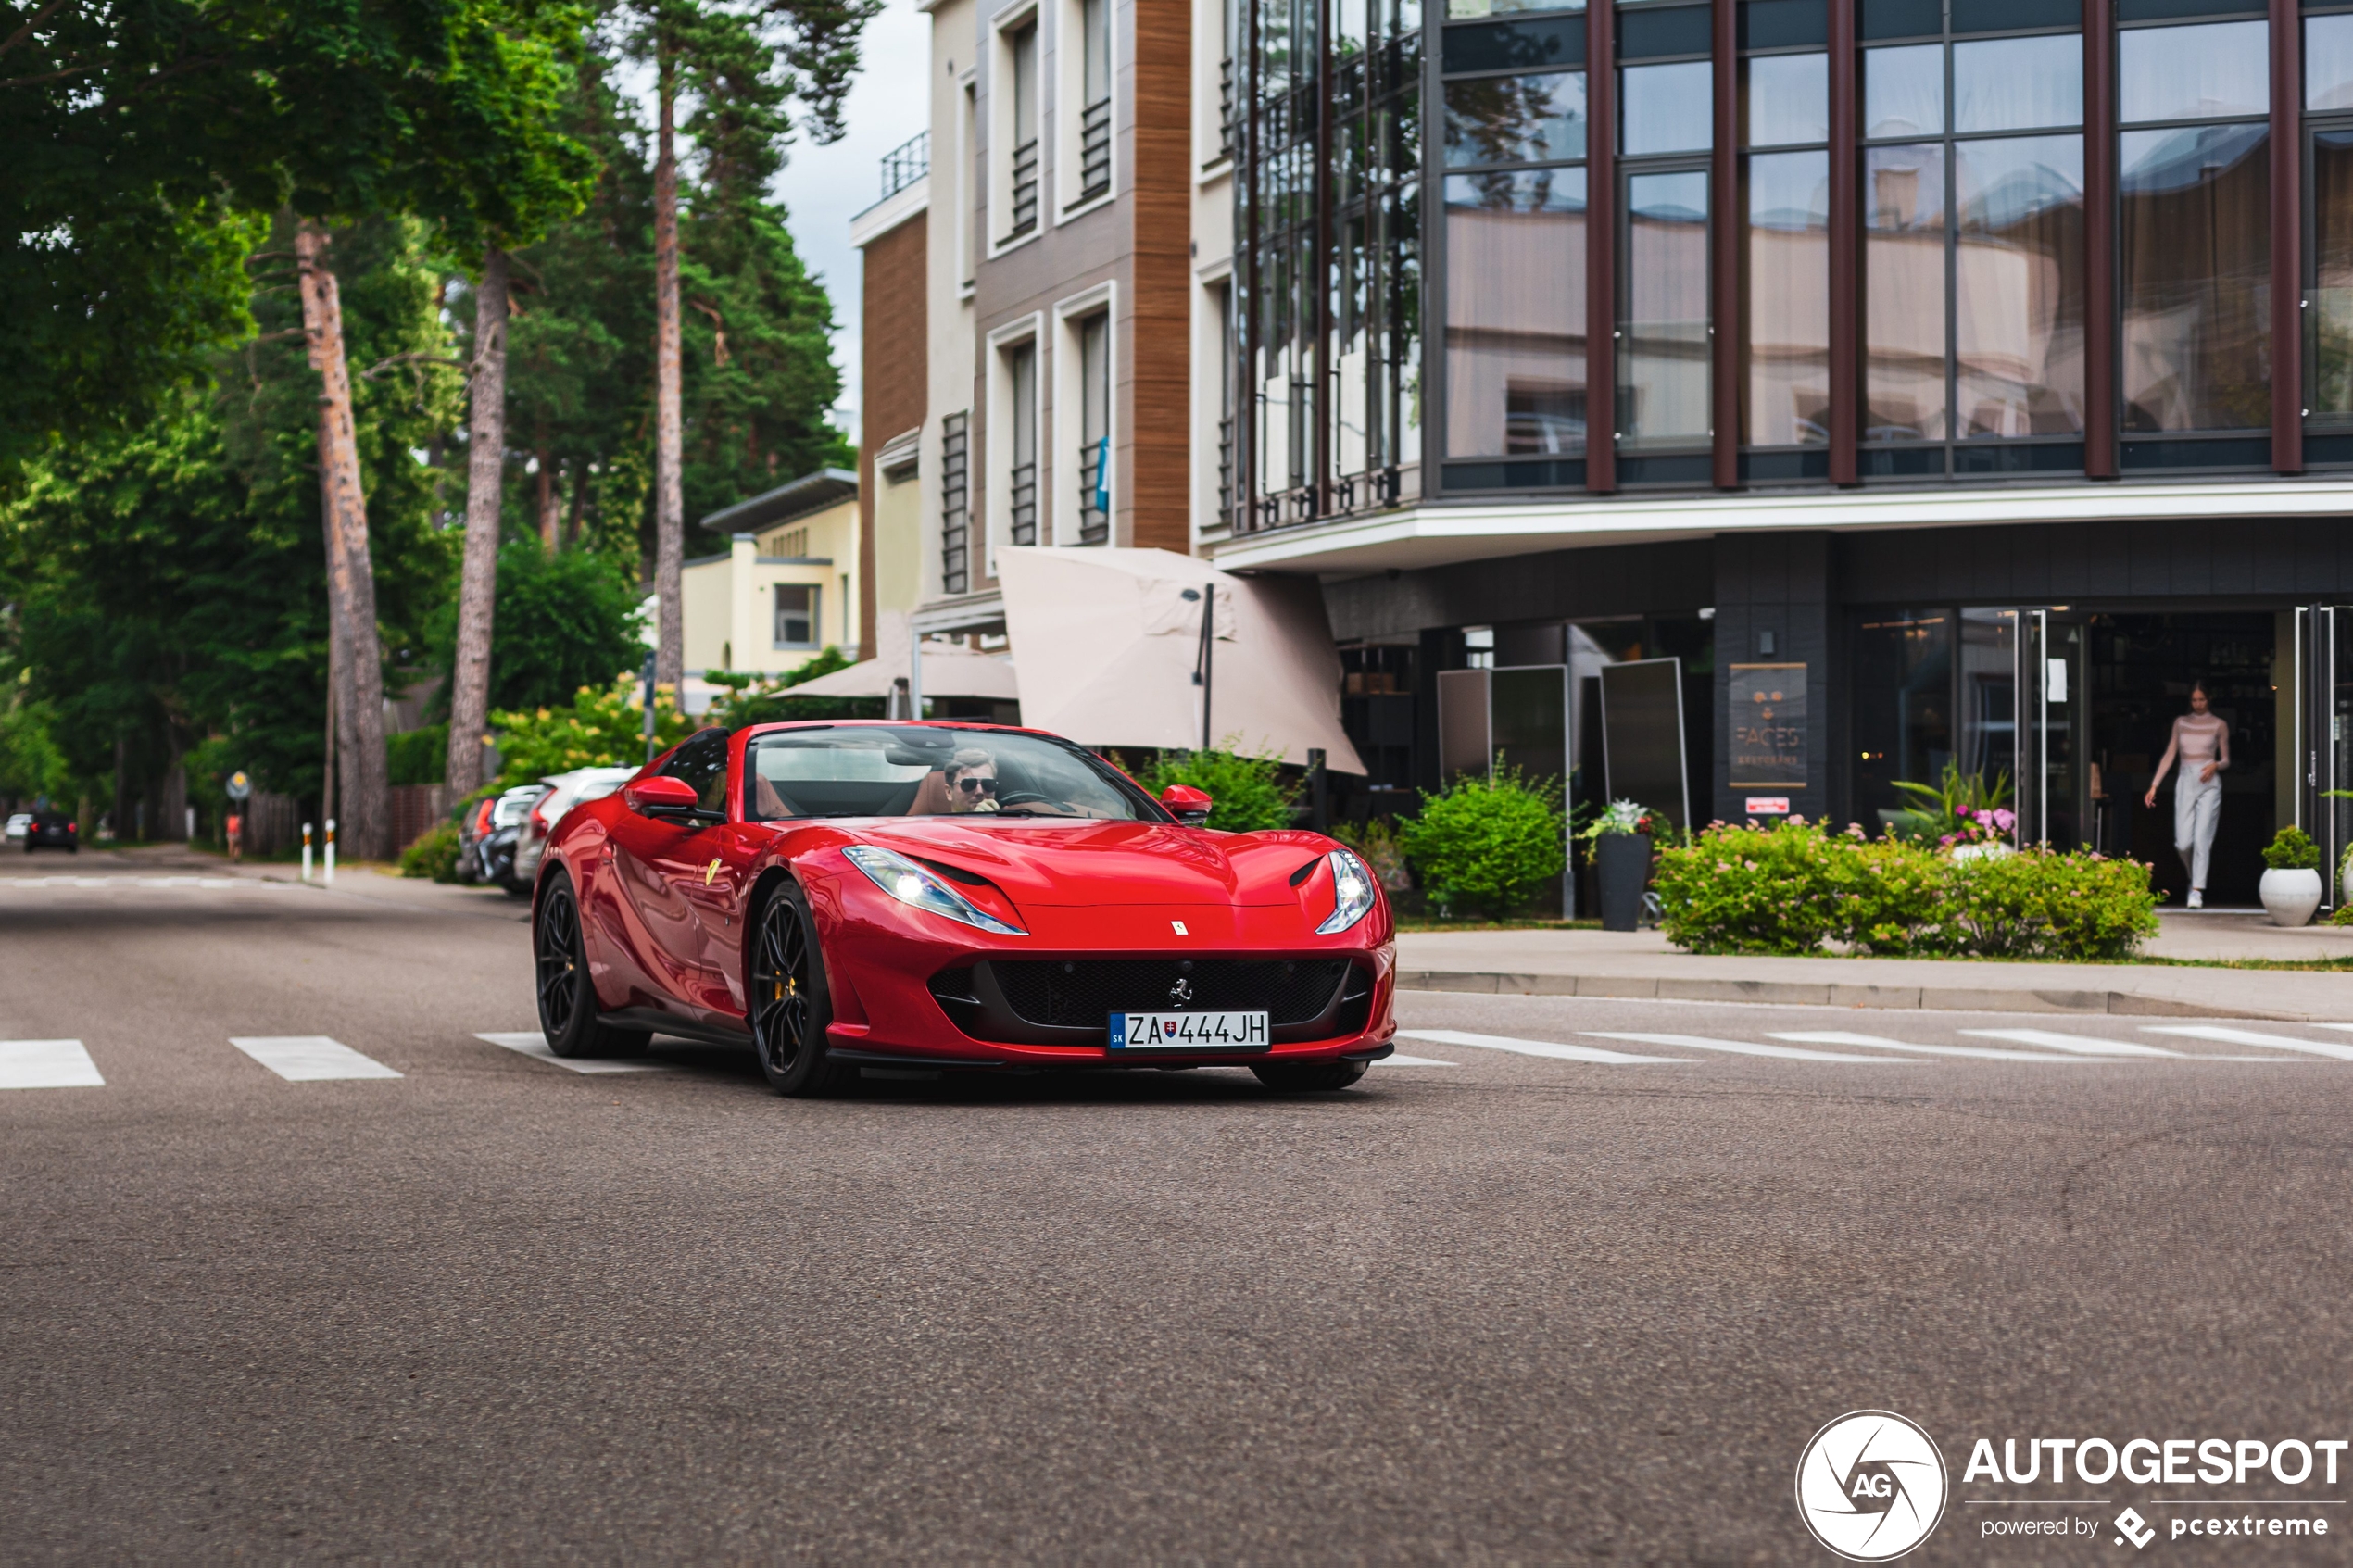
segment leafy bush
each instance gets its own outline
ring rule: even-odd
[[[1562,788],[1557,779],[1529,780],[1518,768],[1498,766],[1491,780],[1465,775],[1441,793],[1424,795],[1419,817],[1402,825],[1400,835],[1405,853],[1431,902],[1451,915],[1457,908],[1499,916],[1525,903],[1566,868]]]
[[[725,690],[726,695],[713,700],[709,722],[731,728],[767,722],[883,717],[884,699],[805,696],[792,696],[791,687],[851,666],[853,662],[837,646],[828,646],[815,656],[779,676],[765,677],[745,672],[707,672],[705,679]]]
[[[1899,780],[1894,786],[1911,796],[1914,804],[1897,817],[1893,829],[1898,835],[1948,845],[1958,842],[1988,842],[2008,834],[2016,820],[2009,807],[2012,792],[2007,771],[1998,771],[1989,783],[1982,773],[1963,774],[1956,763],[1946,762],[1938,784]]]
[[[459,825],[453,821],[443,821],[401,852],[398,870],[402,876],[413,878],[429,877],[439,884],[456,882],[460,841]]]
[[[634,681],[623,679],[609,688],[580,687],[570,708],[541,708],[534,711],[498,711],[489,716],[497,735],[503,765],[494,788],[501,790],[577,768],[643,763],[646,758],[642,709],[631,702],[642,688]],[[655,750],[665,750],[701,726],[677,710],[673,693],[666,686],[657,688]]]
[[[1170,785],[1185,785],[1209,794],[1214,805],[1206,825],[1214,831],[1251,832],[1292,826],[1294,803],[1302,786],[1282,781],[1277,758],[1252,756],[1233,749],[1239,737],[1228,736],[1224,749],[1208,749],[1187,753],[1164,752],[1138,779],[1155,797]]]
[[[1398,825],[1389,819],[1375,817],[1362,824],[1338,823],[1331,829],[1332,835],[1353,847],[1362,858],[1384,888],[1394,894],[1410,891],[1414,884]]]
[[[430,784],[443,783],[446,768],[448,725],[443,723],[386,736],[389,784],[396,785]]]
[[[2322,859],[2320,848],[2300,827],[2291,824],[2280,828],[2271,842],[2261,851],[2267,867],[2273,869],[2319,869]]]
[[[492,629],[490,708],[523,711],[559,703],[584,684],[600,685],[643,662],[642,595],[635,582],[634,548],[626,557],[573,547],[549,554],[535,534],[511,539],[499,549]],[[429,637],[437,667],[447,671],[455,654],[457,608],[453,598],[437,612]],[[441,716],[447,715],[449,687],[446,681],[435,703]]]
[[[1710,953],[1804,954],[1831,944],[1880,956],[1960,956],[2092,960],[2123,958],[2158,927],[2146,865],[2087,853],[2062,854],[2034,849],[2013,854],[1957,857],[1893,836],[1869,841],[1857,826],[1837,834],[1795,819],[1768,828],[1715,826],[1661,854],[1655,879],[1668,937],[1689,950]]]

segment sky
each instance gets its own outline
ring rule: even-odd
[[[818,146],[797,135],[772,191],[786,207],[790,231],[802,262],[826,284],[838,327],[834,342],[834,360],[844,380],[836,420],[857,440],[860,391],[860,264],[849,239],[850,219],[880,199],[881,158],[927,126],[930,19],[915,12],[913,0],[887,0],[886,9],[868,25],[862,45],[862,69],[851,87],[845,108],[846,135],[830,146]]]

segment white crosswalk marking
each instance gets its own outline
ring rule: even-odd
[[[1416,1067],[1453,1067],[1460,1064],[1452,1061],[1398,1053],[1394,1053],[1380,1060],[1379,1065]]]
[[[1807,1060],[1909,1065],[1920,1064],[1899,1058],[1849,1055],[1678,1034],[1583,1031],[1591,1037],[1609,1038],[1662,1046],[1671,1046],[1731,1054]]]
[[[0,1090],[76,1086],[104,1086],[105,1081],[79,1039],[0,1041]]]
[[[506,1033],[476,1033],[475,1038],[575,1073],[586,1074],[673,1072],[673,1064],[638,1059],[564,1059],[554,1056],[540,1033],[510,1032]]]
[[[1972,1029],[1957,1031],[1964,1036],[2003,1040],[2091,1056],[2171,1058],[2183,1054],[2133,1042],[2116,1041],[2035,1029]]]
[[[1613,1065],[1691,1065],[1690,1060],[1641,1056],[1601,1048],[1448,1030],[1401,1030],[1398,1036],[1435,1044],[1484,1048],[1548,1059]]]
[[[2353,1060],[2353,1047],[2334,1042],[2319,1042],[2232,1027],[2201,1025],[2169,1025],[2165,1026],[2142,1026],[2145,1032],[2243,1046],[2277,1048],[2312,1054],[2342,1060]]]
[[[2088,1065],[2101,1059],[1988,1047],[1913,1044],[1869,1035],[1839,1031],[1816,1031],[1812,1032],[1771,1032],[1769,1038],[1793,1042],[1882,1048],[1936,1056],[2065,1064]]]
[[[282,1078],[291,1081],[316,1081],[351,1079],[397,1079],[401,1073],[327,1036],[267,1036],[263,1037],[232,1037],[230,1044]]]

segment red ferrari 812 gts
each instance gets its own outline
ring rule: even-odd
[[[1291,1092],[1343,1089],[1392,1048],[1393,921],[1388,901],[1364,861],[1329,837],[1293,829],[1227,834],[1201,826],[1212,803],[1197,791],[1172,787],[1158,799],[1084,747],[1039,732],[942,721],[765,724],[695,734],[613,795],[568,812],[548,846],[534,897],[538,1011],[551,1050],[566,1058],[642,1052],[652,1033],[753,1047],[769,1083],[785,1095],[825,1093],[874,1067],[887,1072],[1246,1065],[1268,1086]]]

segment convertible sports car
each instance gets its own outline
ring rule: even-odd
[[[1326,836],[1295,829],[1236,834],[1207,831],[1208,797],[1174,787],[1158,799],[1084,748],[1037,731],[941,722],[778,723],[698,733],[614,794],[570,811],[550,839],[535,889],[535,944],[539,1014],[550,1048],[560,1057],[635,1054],[654,1032],[753,1047],[770,1084],[786,1095],[824,1094],[865,1073],[1246,1065],[1268,1086],[1290,1092],[1344,1089],[1392,1049],[1393,922],[1377,880],[1355,854]]]

